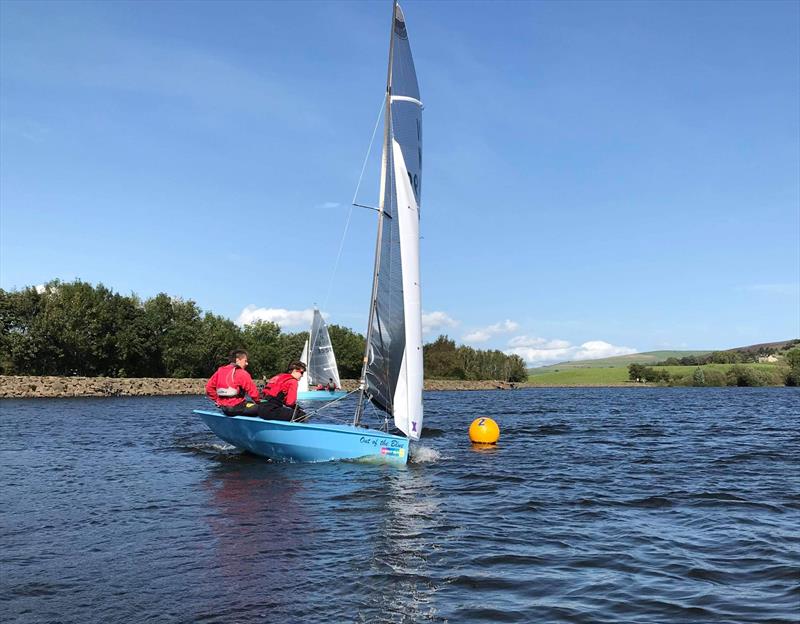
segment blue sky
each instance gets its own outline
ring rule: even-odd
[[[657,349],[718,349],[800,337],[800,2],[421,2],[403,2],[425,108],[421,262],[426,339],[445,332],[459,343],[520,353],[531,365]],[[383,95],[391,2],[3,2],[0,8],[0,287],[10,289],[77,278],[148,298],[160,292],[195,300],[202,308],[239,321],[269,317],[291,332],[307,327],[312,305],[320,305],[330,322],[365,331],[374,249],[375,213],[350,207]],[[376,144],[357,197],[363,203],[377,203]]]

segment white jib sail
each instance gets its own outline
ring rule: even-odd
[[[410,438],[419,439],[422,430],[423,412],[422,406],[423,364],[420,275],[419,256],[419,211],[411,185],[400,145],[393,140],[393,150],[396,186],[397,206],[396,216],[399,222],[402,272],[405,331],[405,348],[394,397],[394,424]]]
[[[299,381],[297,391],[300,392],[306,392],[309,390],[308,379],[308,375],[304,374]],[[308,366],[309,341],[306,339],[300,360]]]

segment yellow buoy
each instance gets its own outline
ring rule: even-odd
[[[498,441],[500,434],[499,428],[496,422],[490,418],[486,417],[482,417],[474,420],[470,426],[469,431],[469,437],[473,443],[490,444],[494,444]]]

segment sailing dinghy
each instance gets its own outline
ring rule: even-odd
[[[303,401],[329,401],[344,397],[347,393],[341,390],[316,389],[320,386],[326,386],[331,379],[337,388],[342,388],[335,356],[327,327],[319,310],[315,308],[308,341],[305,343],[301,359],[307,366],[306,374],[299,380],[297,399]]]
[[[423,384],[423,365],[419,252],[419,220],[422,162],[421,117],[422,106],[403,11],[394,0],[386,92],[376,251],[364,363],[353,422],[345,425],[272,421],[242,416],[228,417],[217,411],[194,410],[216,435],[235,446],[274,460],[307,462],[365,458],[404,464],[408,458],[409,440],[419,440],[423,422],[422,390]],[[361,423],[368,403],[384,414],[383,429],[372,429]],[[388,433],[390,417],[402,436]]]

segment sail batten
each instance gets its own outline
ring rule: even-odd
[[[403,12],[395,2],[390,48],[386,106],[387,116],[381,175],[380,217],[375,275],[364,376],[365,394],[375,406],[393,416],[395,425],[410,438],[419,439],[422,427],[422,343],[419,265],[419,219],[422,165],[421,116],[422,105]]]

